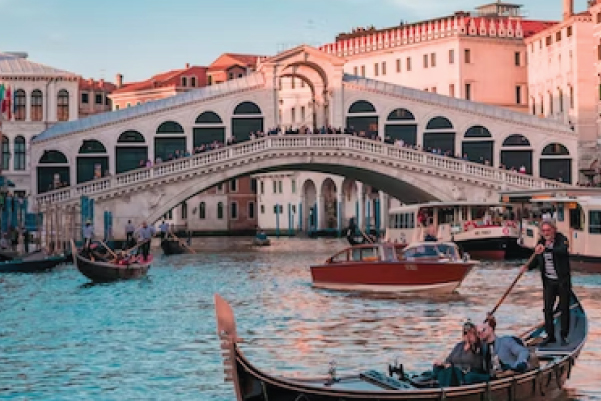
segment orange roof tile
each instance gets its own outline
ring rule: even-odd
[[[239,54],[233,53],[224,53],[215,60],[214,62],[209,65],[208,70],[211,71],[226,69],[234,65],[241,65],[247,67],[253,67],[257,65],[258,59],[265,57],[260,55]]]
[[[146,80],[124,84],[123,86],[113,91],[113,94],[127,93],[152,89],[156,88],[177,87],[181,85],[180,77],[187,74],[194,74],[198,79],[196,87],[201,87],[206,86],[206,77],[207,67],[197,66],[192,66],[188,68],[173,70],[157,74]]]

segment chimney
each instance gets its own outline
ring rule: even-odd
[[[116,81],[115,83],[117,87],[117,88],[121,88],[123,85],[123,75],[121,74],[117,74],[115,80]]]
[[[186,69],[189,69],[190,67],[190,63],[186,63],[185,66]]]
[[[574,15],[574,0],[563,0],[563,19],[564,21],[568,19],[572,16]]]
[[[104,87],[104,79],[100,79],[99,82],[99,86],[102,90]]]

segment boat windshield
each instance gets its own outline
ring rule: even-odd
[[[434,243],[432,244],[422,244],[411,247],[407,249],[403,252],[404,257],[409,258],[438,258],[443,257],[453,259],[458,259],[458,254],[456,248],[451,244],[446,244],[442,243],[440,244]]]

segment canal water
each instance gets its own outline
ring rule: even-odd
[[[468,318],[479,322],[498,300],[518,272],[519,263],[484,263],[468,277],[455,295],[435,298],[404,296],[369,296],[312,289],[309,266],[320,262],[347,245],[341,240],[312,240],[288,239],[274,240],[272,247],[252,248],[249,239],[215,238],[196,239],[193,245],[199,254],[168,257],[157,256],[147,279],[103,285],[91,285],[71,264],[41,275],[0,275],[0,400],[184,400],[229,401],[234,399],[233,389],[223,381],[222,365],[214,318],[213,294],[218,293],[231,302],[237,316],[239,334],[244,340],[243,349],[252,362],[264,370],[290,376],[325,375],[330,361],[335,360],[340,374],[371,368],[385,369],[396,357],[410,371],[426,371],[433,361],[442,358],[461,337],[461,325]],[[564,400],[601,400],[601,275],[574,273],[574,287],[590,318],[590,336],[568,383]],[[542,319],[540,275],[528,273],[497,312],[498,332],[515,335]]]

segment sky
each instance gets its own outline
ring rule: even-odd
[[[145,79],[160,72],[184,67],[187,62],[193,65],[208,65],[221,54],[227,52],[264,55],[271,55],[288,48],[304,43],[316,46],[334,41],[337,34],[350,31],[353,27],[374,25],[378,28],[397,26],[401,20],[409,23],[451,14],[455,11],[473,9],[477,6],[495,0],[239,0],[0,0],[0,15],[2,19],[2,32],[0,36],[0,51],[27,51],[30,60],[75,73],[84,77],[113,81],[116,73],[123,73],[125,83]],[[523,4],[529,18],[556,20],[561,18],[562,0],[523,0],[517,2]],[[575,11],[586,10],[586,0],[575,0]]]

